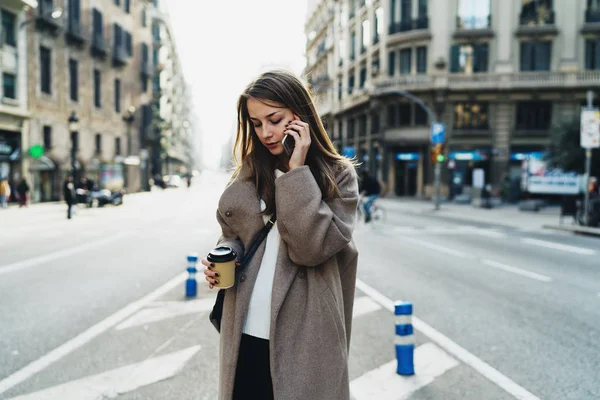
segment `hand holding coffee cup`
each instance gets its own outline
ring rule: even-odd
[[[234,285],[235,279],[235,270],[240,264],[234,251],[230,247],[223,246],[213,249],[207,256],[200,261],[207,268],[204,270],[205,278],[209,284],[210,290],[214,287],[223,288],[228,288]]]

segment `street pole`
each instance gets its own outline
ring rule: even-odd
[[[441,169],[441,163],[437,162],[436,161],[434,172],[434,180],[435,202],[435,210],[439,210],[440,208],[440,191]]]
[[[585,180],[584,203],[584,217],[585,225],[588,226],[589,224],[589,189],[588,187],[590,178],[591,170],[591,149],[586,147]],[[593,98],[594,96],[592,91],[588,89],[587,94],[587,106],[590,110],[593,106]]]

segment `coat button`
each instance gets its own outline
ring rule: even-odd
[[[239,279],[240,282],[242,282],[246,281],[246,277],[245,275],[241,275]]]
[[[229,210],[225,212],[225,216],[227,217],[231,217],[232,216],[232,212]]]
[[[306,272],[304,271],[300,271],[299,273],[299,277],[302,279],[306,278]]]

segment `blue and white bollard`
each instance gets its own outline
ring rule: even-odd
[[[402,375],[414,375],[414,348],[415,344],[414,339],[414,330],[412,324],[412,303],[408,302],[397,302],[395,304],[396,326],[395,324],[396,336],[395,344],[397,363],[397,374]]]
[[[197,272],[197,267],[196,267],[198,260],[198,256],[195,252],[187,256],[188,265],[187,270],[189,275],[186,281],[186,297],[195,297],[197,294],[197,282],[195,276]]]

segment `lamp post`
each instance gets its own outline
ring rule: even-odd
[[[70,133],[71,141],[71,163],[73,178],[74,182],[78,182],[77,179],[76,152],[77,154],[78,142],[79,120],[74,110],[68,118],[68,128]]]

